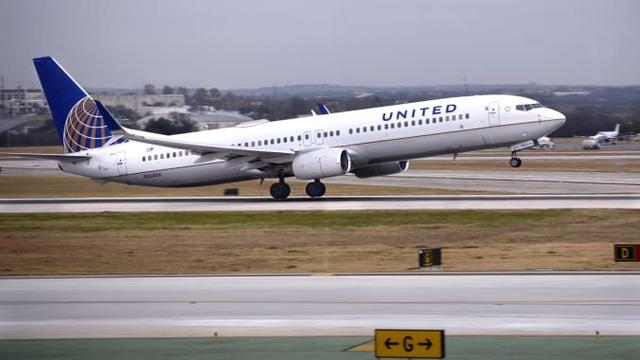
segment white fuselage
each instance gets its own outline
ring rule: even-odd
[[[186,139],[195,142],[242,148],[273,150],[293,150],[296,154],[326,147],[346,149],[351,157],[352,169],[372,164],[512,145],[544,136],[559,128],[565,121],[565,117],[557,111],[543,107],[534,108],[527,111],[516,110],[517,105],[536,102],[523,97],[507,95],[484,95],[442,99],[330,114],[318,116],[260,123],[259,124],[174,135],[177,139]],[[229,159],[218,154],[198,154],[180,149],[129,141],[120,144],[88,150],[81,153],[91,155],[90,159],[60,164],[64,171],[101,180],[152,186],[195,186],[277,176],[258,169],[249,155]],[[268,159],[270,164],[290,164],[291,156],[281,157]]]

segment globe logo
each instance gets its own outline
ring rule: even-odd
[[[67,117],[64,128],[63,144],[65,153],[72,153],[103,146],[111,137],[111,133],[100,114],[95,102],[91,98],[87,96],[74,105]]]

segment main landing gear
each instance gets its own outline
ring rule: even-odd
[[[290,194],[291,192],[290,186],[284,182],[284,178],[280,178],[279,182],[272,185],[270,189],[270,193],[273,198],[280,200],[286,199]]]
[[[307,195],[313,198],[315,198],[322,197],[326,192],[326,186],[318,179],[316,179],[312,182],[308,183],[306,187],[306,191]]]
[[[521,166],[522,165],[522,161],[521,159],[517,157],[517,152],[515,151],[513,151],[511,155],[511,159],[509,161],[510,166],[514,168],[517,168]]]
[[[287,198],[290,194],[291,190],[290,186],[284,182],[284,178],[280,178],[279,182],[273,184],[270,189],[270,193],[272,197],[278,200],[283,200]],[[323,196],[326,192],[326,186],[319,180],[317,179],[312,182],[308,183],[306,187],[306,192],[309,197],[314,198],[318,198]]]

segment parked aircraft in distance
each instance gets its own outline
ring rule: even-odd
[[[601,131],[594,135],[585,139],[582,144],[584,149],[599,149],[602,143],[608,143],[615,144],[615,141],[619,138],[619,134],[620,124],[616,124],[614,131]]]
[[[50,56],[33,60],[64,148],[64,155],[23,153],[15,155],[56,160],[61,170],[97,180],[149,186],[170,187],[198,186],[254,179],[278,179],[269,190],[275,199],[286,199],[290,194],[290,186],[284,181],[288,176],[310,181],[305,189],[308,196],[315,198],[324,196],[326,188],[320,179],[352,173],[361,178],[386,175],[406,171],[411,159],[512,145],[510,165],[517,168],[522,164],[516,152],[536,144],[535,140],[556,130],[565,123],[565,116],[529,98],[509,95],[491,95],[456,97],[338,113],[326,113],[321,116],[277,121],[259,120],[239,124],[235,127],[195,132],[168,136],[122,127],[101,103],[95,100]]]
[[[538,138],[537,140],[537,144],[531,148],[533,149],[546,150],[550,150],[555,149],[556,145],[555,144],[549,137],[545,136]]]

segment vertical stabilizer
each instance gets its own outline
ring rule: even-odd
[[[59,137],[62,141],[65,153],[73,153],[93,148],[101,147],[111,139],[112,135],[94,101],[78,83],[51,57],[42,57],[33,59],[34,64],[55,123]]]

